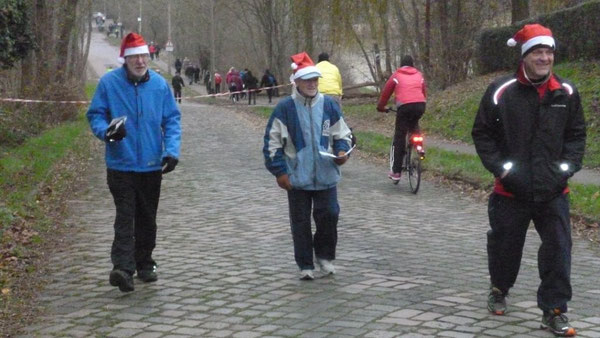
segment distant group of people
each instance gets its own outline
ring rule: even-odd
[[[231,92],[230,98],[233,102],[237,102],[240,98],[243,99],[246,95],[248,98],[248,104],[256,104],[256,96],[262,89],[258,88],[266,88],[269,103],[271,103],[273,95],[278,95],[277,88],[275,88],[278,84],[276,79],[269,69],[266,69],[260,81],[254,75],[248,68],[238,72],[235,67],[231,67],[226,75],[226,81],[230,94]]]
[[[148,47],[151,60],[157,59],[155,60],[160,60],[159,57],[161,49],[160,45],[155,43],[156,42],[151,42],[149,46]]]
[[[278,83],[276,78],[269,69],[266,69],[260,80],[247,68],[239,72],[235,67],[231,67],[225,75],[225,85],[230,94],[230,101],[237,102],[247,97],[249,105],[256,104],[256,95],[265,87],[269,103],[272,103],[272,98],[279,95],[277,87]],[[213,77],[214,81],[214,91],[212,84],[210,73],[208,70],[201,70],[199,66],[191,63],[187,57],[182,60],[177,58],[174,64],[176,73],[171,82],[176,100],[181,104],[181,94],[182,88],[186,86],[180,72],[185,69],[185,75],[188,80],[188,84],[199,83],[202,75],[202,81],[206,88],[208,94],[220,93],[223,79],[220,73],[215,72]]]

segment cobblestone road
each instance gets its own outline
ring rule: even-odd
[[[264,168],[261,151],[262,132],[252,128],[234,112],[221,107],[184,105],[182,159],[175,172],[165,176],[159,211],[159,234],[154,257],[159,265],[159,281],[146,285],[136,279],[136,291],[125,294],[108,284],[114,208],[106,185],[104,168],[100,164],[90,172],[90,187],[81,199],[72,201],[72,215],[68,222],[78,229],[74,244],[49,259],[54,271],[51,282],[39,299],[46,313],[27,329],[26,336],[195,337],[255,337],[272,336],[337,337],[360,336],[372,337],[475,336],[547,337],[553,335],[539,329],[540,311],[536,308],[535,295],[538,283],[536,255],[539,238],[533,230],[529,232],[520,275],[509,299],[509,312],[503,317],[488,314],[486,307],[488,280],[485,248],[487,225],[486,206],[424,182],[418,195],[409,194],[406,181],[394,187],[385,176],[386,169],[352,159],[344,166],[344,178],[339,187],[341,214],[336,275],[305,282],[298,280],[289,227],[286,196]],[[569,314],[581,337],[600,337],[600,252],[595,245],[575,239],[572,274],[574,295]]]

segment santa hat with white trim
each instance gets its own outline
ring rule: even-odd
[[[299,78],[304,80],[313,78],[318,77],[322,77],[321,73],[312,60],[306,52],[302,52],[291,56],[292,63],[291,66],[293,73],[291,79],[294,80]]]
[[[149,50],[148,46],[142,36],[136,33],[131,32],[124,37],[121,44],[120,55],[118,59],[120,63],[125,63],[125,57],[130,55],[145,54],[149,54]]]
[[[521,55],[524,56],[535,47],[543,46],[555,49],[555,42],[550,29],[539,24],[527,24],[506,42],[508,46],[513,47],[517,45],[517,43],[521,43]]]

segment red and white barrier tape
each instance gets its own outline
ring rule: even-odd
[[[72,104],[88,104],[91,102],[89,101],[69,101],[47,100],[41,100],[29,99],[7,98],[0,98],[0,101],[11,102],[32,103],[51,103]]]
[[[42,100],[30,99],[8,98],[1,98],[0,96],[0,101],[9,102],[32,103],[43,103],[66,104],[88,104],[92,101],[77,101],[55,100]],[[236,94],[247,93],[251,92],[278,88],[292,85],[291,83],[287,84],[269,87],[265,87],[249,90],[243,90],[234,92],[230,92],[214,94],[200,95],[196,96],[182,97],[182,99],[190,99],[211,97],[226,96]]]
[[[286,87],[292,85],[292,83],[288,83],[290,84],[277,85],[279,86],[264,87],[255,89],[249,89],[238,91],[233,92],[229,92],[214,94],[203,95],[187,97],[182,97],[182,99],[204,98],[208,97],[227,96],[235,94],[247,93],[256,91],[257,92],[264,90]]]

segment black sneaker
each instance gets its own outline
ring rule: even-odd
[[[505,302],[506,295],[499,289],[495,287],[492,287],[490,292],[488,296],[488,310],[492,313],[496,315],[504,315],[506,308],[506,300]]]
[[[129,292],[134,291],[134,284],[132,275],[125,271],[116,269],[112,270],[109,276],[109,281],[110,285],[114,286],[118,286],[120,291],[125,292]]]
[[[137,275],[140,280],[146,283],[153,282],[157,281],[156,266],[151,267],[140,270],[137,271]]]
[[[544,313],[540,327],[540,328],[548,330],[556,335],[561,336],[571,337],[576,335],[576,330],[569,324],[567,316],[561,313],[560,309],[554,309],[553,311]]]

